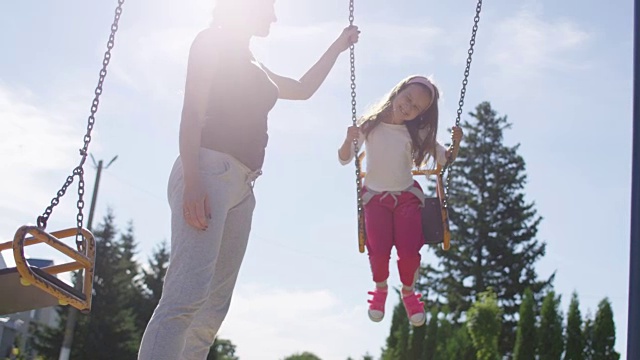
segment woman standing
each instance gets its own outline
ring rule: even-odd
[[[251,37],[267,37],[271,25],[276,19],[273,0],[217,0],[212,25],[197,35],[190,50],[179,139],[180,154],[174,165],[169,179],[168,194],[172,217],[171,257],[164,284],[162,297],[145,331],[139,353],[139,360],[204,360],[228,311],[234,287],[247,244],[255,202],[252,185],[261,172],[267,141],[267,116],[278,99],[304,100],[312,96],[323,82],[340,54],[358,41],[359,30],[354,26],[347,27],[322,56],[299,81],[275,74],[254,58],[249,48]]]

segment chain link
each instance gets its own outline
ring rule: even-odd
[[[464,100],[466,95],[466,88],[470,71],[476,38],[482,5],[482,0],[478,0],[476,8],[476,13],[474,19],[474,24],[472,28],[472,32],[464,74],[460,95],[460,99],[458,104],[457,115],[455,122],[455,126],[458,127],[460,123],[464,104]],[[444,190],[444,207],[448,209],[449,187],[451,176],[451,169],[447,173]],[[443,176],[445,172],[451,165],[451,159],[448,159],[447,162],[440,172],[440,176]],[[453,139],[453,133],[452,135],[452,144],[455,148],[456,145]]]
[[[107,73],[107,68],[111,59],[111,51],[115,44],[115,37],[122,12],[122,7],[125,0],[118,0],[118,4],[116,8],[113,22],[111,26],[111,32],[107,44],[107,49],[104,55],[102,63],[102,67],[99,73],[98,83],[94,92],[95,96],[92,102],[86,132],[83,138],[84,142],[83,146],[80,150],[81,159],[79,165],[73,170],[72,175],[68,176],[65,182],[42,215],[37,218],[37,224],[40,229],[46,229],[48,219],[53,211],[54,207],[58,205],[62,196],[64,196],[69,187],[73,182],[75,176],[79,177],[78,186],[78,196],[77,207],[78,211],[76,219],[78,231],[76,235],[76,244],[79,251],[84,251],[85,240],[81,232],[83,226],[84,216],[83,211],[85,203],[84,200],[85,189],[84,172],[84,166],[88,154],[88,150],[91,140],[91,133],[94,127],[95,121],[95,116],[98,110],[101,95],[103,91],[103,86]]]
[[[355,167],[357,194],[357,205],[359,240],[363,240],[366,235],[364,221],[362,190],[361,167],[360,159],[358,155],[359,149],[358,139],[354,139]],[[350,60],[351,102],[352,122],[353,126],[357,126],[356,94],[355,54],[355,44],[350,44]],[[349,23],[352,27],[354,23],[354,0],[350,0],[349,5]],[[360,244],[361,252],[363,244]]]

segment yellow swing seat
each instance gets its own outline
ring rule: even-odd
[[[12,249],[16,267],[4,269],[0,269],[0,315],[8,314],[58,305],[70,305],[87,314],[91,308],[91,303],[96,250],[94,235],[84,228],[80,230],[84,240],[82,248],[79,252],[59,240],[77,235],[78,229],[74,228],[48,233],[38,227],[25,225],[18,229],[12,241],[0,244],[0,251]],[[41,268],[30,265],[25,255],[24,247],[41,243],[48,245],[74,260],[68,263]],[[82,289],[77,289],[59,279],[54,275],[84,269]]]
[[[104,55],[97,85],[94,92],[90,115],[87,120],[87,129],[83,139],[83,146],[80,150],[81,158],[79,164],[68,177],[43,214],[37,218],[37,226],[24,225],[16,231],[13,241],[0,244],[0,251],[12,249],[16,268],[0,269],[0,315],[13,313],[56,305],[70,305],[84,313],[89,313],[91,308],[96,252],[95,240],[93,234],[83,227],[83,216],[85,184],[83,167],[89,154],[88,149],[92,138],[91,134],[94,126],[108,66],[112,57],[111,51],[115,45],[115,38],[125,0],[118,0],[106,50]],[[73,182],[75,176],[78,176],[77,227],[49,233],[45,232],[47,220]],[[24,254],[24,246],[45,243],[74,260],[68,263],[40,268],[29,263]],[[84,269],[80,282],[76,288],[58,279],[55,275]],[[77,251],[59,240],[76,235]]]

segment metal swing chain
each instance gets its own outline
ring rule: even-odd
[[[358,139],[354,139],[355,167],[357,194],[357,204],[358,222],[359,240],[365,237],[362,191],[361,168],[360,160],[358,155],[359,149]],[[353,126],[357,126],[356,94],[355,55],[355,44],[350,44],[350,78],[351,82],[350,89],[351,87],[352,122]],[[354,0],[350,0],[349,5],[349,23],[352,27],[354,23]],[[359,243],[360,251],[363,252],[363,244]]]
[[[125,0],[118,0],[118,5],[115,10],[114,20],[111,26],[111,32],[107,44],[107,49],[103,57],[102,68],[99,73],[99,78],[97,86],[94,92],[95,96],[92,103],[88,120],[87,130],[84,136],[84,144],[80,150],[81,159],[79,165],[73,170],[72,175],[68,176],[65,182],[42,215],[37,218],[37,224],[40,229],[46,229],[48,219],[53,211],[54,207],[58,205],[62,196],[64,196],[68,188],[73,182],[74,176],[78,176],[79,180],[78,185],[78,198],[77,205],[78,213],[76,218],[78,231],[76,235],[76,244],[79,251],[84,251],[84,238],[81,232],[84,218],[83,209],[85,204],[83,198],[85,190],[84,173],[83,166],[86,160],[88,153],[88,149],[91,139],[91,135],[95,122],[95,115],[98,110],[100,94],[102,94],[104,81],[107,74],[107,70],[111,57],[111,52],[115,43],[115,36],[118,29],[118,25],[122,11],[122,6]]]
[[[474,49],[482,5],[482,0],[478,0],[470,42],[470,46],[468,53],[460,95],[460,99],[458,105],[457,116],[455,122],[455,126],[458,127],[460,123],[462,114],[466,92],[466,86],[467,86]],[[451,169],[448,170],[444,190],[444,207],[448,209],[449,188],[451,173]],[[447,159],[447,162],[440,172],[440,176],[443,176],[445,172],[451,165],[451,159]],[[455,145],[452,133],[452,144],[455,148]]]

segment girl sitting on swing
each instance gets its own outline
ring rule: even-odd
[[[413,180],[412,171],[414,165],[419,168],[433,158],[441,165],[456,158],[463,133],[460,127],[453,127],[453,144],[448,150],[436,141],[438,122],[438,89],[428,78],[421,76],[411,76],[398,83],[381,103],[360,119],[359,126],[349,126],[345,140],[338,152],[341,165],[349,164],[355,155],[354,140],[366,146],[366,173],[364,181],[363,198],[367,239],[366,243],[375,289],[370,295],[368,315],[372,321],[377,322],[383,320],[388,289],[387,283],[391,250],[395,244],[398,257],[398,267],[402,288],[402,300],[410,322],[414,327],[423,325],[426,318],[424,304],[420,301],[421,295],[414,290],[421,259],[420,250],[424,243],[422,228],[421,209],[424,205],[424,193],[417,181]]]

